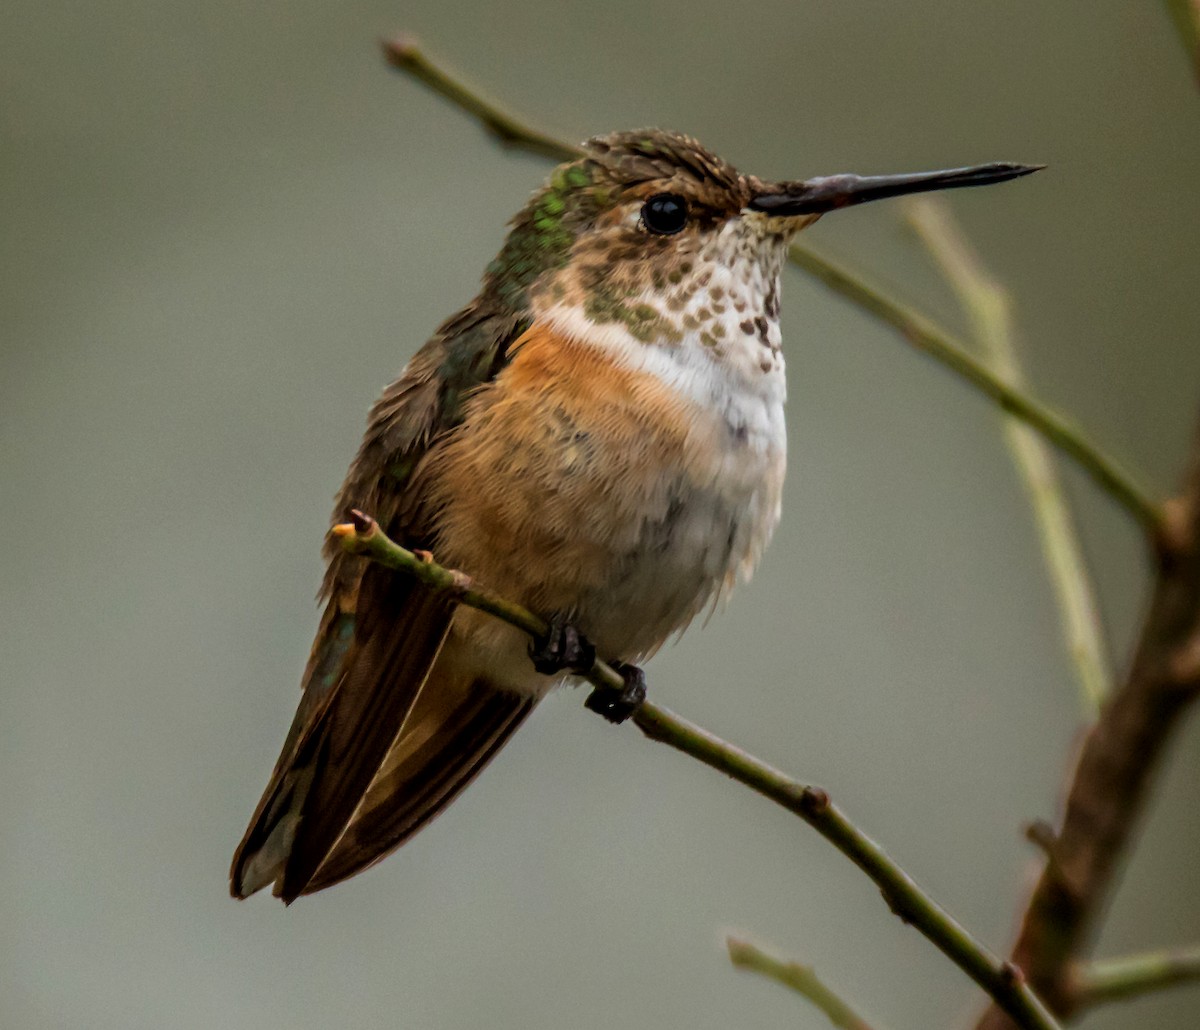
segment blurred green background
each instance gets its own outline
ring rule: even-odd
[[[538,159],[501,152],[449,105],[382,66],[375,40],[404,28],[490,94],[568,138],[649,124],[689,131],[747,171],[774,177],[911,170],[999,159],[1049,163],[1035,179],[951,198],[972,239],[1017,300],[1025,362],[1040,394],[1075,417],[1158,491],[1176,482],[1200,392],[1198,96],[1160,3],[771,3],[448,4],[7,0],[0,16],[0,525],[0,1026],[18,1028],[403,1028],[824,1027],[823,1017],[776,986],[728,968],[722,934],[742,929],[811,964],[871,1017],[892,1027],[962,1027],[983,1002],[976,988],[886,908],[863,877],[805,826],[699,765],[585,713],[578,693],[551,698],[475,787],[412,844],[358,880],[285,909],[267,897],[238,905],[226,896],[226,867],[286,731],[315,622],[320,540],[369,403],[441,319],[469,299],[511,216],[547,171]],[[792,456],[782,527],[755,582],[719,617],[655,659],[648,672],[655,697],[832,793],[922,884],[997,950],[1006,946],[1034,858],[1020,826],[1052,814],[1081,711],[1027,507],[991,407],[871,320],[791,270],[784,288]],[[1183,733],[1098,948],[1106,955],[1200,938],[1200,732]],[[827,217],[807,238],[958,327],[957,307],[890,204]],[[1135,631],[1146,585],[1143,549],[1127,519],[1074,472],[1068,475],[1119,659]],[[1097,1014],[1089,1027],[1195,1028],[1200,996],[1195,988]]]

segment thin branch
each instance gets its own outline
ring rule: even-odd
[[[646,701],[632,719],[647,737],[672,746],[760,793],[800,817],[858,866],[880,889],[891,909],[903,920],[911,924],[971,978],[1023,1029],[1050,1030],[1057,1025],[1025,981],[1019,969],[998,959],[936,903],[832,802],[824,790],[799,783],[757,758],[662,707]],[[468,575],[436,565],[429,555],[412,553],[388,538],[370,516],[355,512],[355,522],[335,526],[333,531],[347,550],[416,577],[430,588],[448,593],[462,603],[488,613],[532,635],[545,635],[548,625],[534,613],[474,583]],[[620,689],[625,682],[609,665],[599,662],[583,677],[597,686]]]
[[[735,967],[751,971],[772,979],[804,996],[840,1030],[872,1030],[871,1025],[858,1015],[851,1006],[822,982],[811,967],[770,954],[751,942],[730,936],[726,940],[730,960]]]
[[[1095,717],[1111,686],[1112,675],[1097,601],[1068,501],[1047,443],[1028,426],[1009,416],[1003,425],[1013,458],[1031,501],[1047,568],[1059,605],[1063,631],[1089,720]],[[958,297],[973,323],[973,334],[997,373],[1015,388],[1023,390],[1027,386],[1013,342],[1011,304],[1006,291],[989,275],[954,219],[947,202],[940,198],[919,198],[906,205],[907,218]]]
[[[572,160],[581,155],[581,150],[523,123],[448,74],[428,59],[411,36],[402,36],[381,42],[387,62],[397,69],[411,75],[482,123],[485,130],[503,145],[537,154],[558,162]]]
[[[1197,85],[1200,85],[1200,0],[1165,0],[1166,5],[1191,64]]]
[[[1099,720],[1088,732],[1068,787],[1062,826],[1050,845],[1051,851],[1027,905],[1011,958],[1057,1015],[1068,1016],[1080,1005],[1072,974],[1088,948],[1111,891],[1118,866],[1143,813],[1168,744],[1186,712],[1200,696],[1200,430],[1198,426],[1182,493],[1167,504],[1153,595],[1127,677],[1106,703]],[[994,1007],[978,1023],[979,1030],[1003,1030],[1012,1022]]]
[[[1068,420],[1023,391],[1009,385],[969,354],[965,346],[932,320],[882,293],[860,276],[800,245],[794,245],[788,254],[792,262],[844,298],[896,329],[915,348],[934,359],[1015,416],[1026,422],[1074,460],[1106,492],[1131,513],[1154,540],[1160,529],[1161,513],[1157,505],[1127,472],[1086,438],[1081,431]],[[431,62],[410,36],[383,43],[386,58],[392,66],[414,76],[483,124],[484,128],[504,145],[561,160],[570,160],[580,155],[582,150],[526,125]]]
[[[666,743],[759,792],[804,820],[862,870],[879,887],[892,912],[914,927],[991,996],[1021,1026],[1053,1026],[1053,1019],[1026,985],[1020,970],[1014,965],[1001,962],[924,892],[877,844],[858,829],[821,788],[802,785],[744,751],[661,707],[646,703],[633,719],[647,737]]]
[[[1135,517],[1152,540],[1160,531],[1161,511],[1156,503],[1117,462],[1096,447],[1075,424],[992,371],[949,332],[924,315],[890,297],[866,281],[859,273],[850,271],[800,245],[793,245],[788,254],[792,262],[845,298],[892,327],[914,348],[934,359],[995,402],[1006,412],[1026,423],[1073,460],[1106,492]]]
[[[1084,964],[1076,970],[1073,978],[1078,1010],[1112,1001],[1132,999],[1173,986],[1200,982],[1200,945],[1189,948],[1167,950],[1107,960],[1099,960]]]
[[[352,523],[334,525],[331,531],[349,553],[360,555],[412,576],[431,589],[448,595],[460,603],[489,614],[536,638],[546,636],[550,627],[545,621],[521,605],[510,602],[497,594],[480,586],[467,574],[438,565],[429,553],[409,551],[390,539],[370,515],[354,510]],[[594,685],[605,689],[622,690],[625,685],[624,677],[603,661],[598,659],[585,678]]]

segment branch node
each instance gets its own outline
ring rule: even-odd
[[[815,816],[820,815],[827,811],[831,803],[829,795],[823,788],[812,786],[806,786],[801,794],[800,806],[807,814]]]
[[[1178,647],[1168,663],[1168,674],[1177,691],[1187,694],[1200,693],[1200,626],[1186,641]]]
[[[1192,538],[1190,505],[1187,498],[1179,496],[1166,499],[1160,506],[1161,516],[1156,534],[1153,541],[1160,572],[1165,573],[1178,567],[1189,555],[1198,543]]]
[[[914,924],[915,915],[912,906],[908,904],[890,886],[883,886],[880,890],[881,895],[891,912],[906,926]]]
[[[1002,965],[1000,971],[1002,979],[1012,986],[1021,986],[1025,984],[1026,978],[1022,969],[1012,961],[1005,961]]]
[[[380,44],[386,57],[390,63],[399,68],[406,68],[419,53],[418,41],[414,35],[407,33],[402,33],[390,39],[381,39]]]
[[[1055,851],[1058,841],[1058,835],[1050,823],[1043,819],[1036,819],[1027,824],[1024,829],[1025,838],[1043,852],[1049,861],[1055,861]]]
[[[460,597],[471,591],[474,587],[474,582],[472,578],[461,570],[449,570],[451,584],[449,588],[451,592]],[[428,552],[417,552],[419,555],[423,553],[427,557],[423,557],[422,560],[432,564],[432,555]]]

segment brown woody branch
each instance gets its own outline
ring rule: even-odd
[[[1089,947],[1110,894],[1116,872],[1138,824],[1166,748],[1183,715],[1200,694],[1200,432],[1198,428],[1182,493],[1166,504],[1164,529],[1158,540],[1156,577],[1151,602],[1128,674],[1088,733],[1067,789],[1065,812],[1060,830],[1048,844],[1049,856],[1030,898],[1011,958],[1040,995],[1060,1017],[1071,1016],[1088,1000],[1072,972]],[[983,1015],[977,1030],[1011,1030],[1012,1022],[994,1006]]]

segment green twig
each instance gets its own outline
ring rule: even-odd
[[[1200,0],[1166,0],[1166,5],[1191,64],[1198,85],[1200,85]]]
[[[353,522],[334,526],[332,530],[347,551],[367,557],[379,563],[410,575],[432,589],[447,594],[463,604],[491,615],[535,637],[546,636],[550,626],[542,619],[522,606],[513,603],[478,585],[465,573],[438,565],[427,552],[415,552],[407,550],[390,539],[371,516],[354,510]],[[620,690],[626,685],[623,677],[605,662],[598,660],[585,678],[597,686],[608,689]]]
[[[1200,982],[1200,945],[1185,949],[1167,950],[1108,960],[1099,960],[1083,964],[1075,971],[1072,979],[1079,1009],[1111,1001],[1131,999],[1175,985]]]
[[[538,154],[559,162],[571,160],[581,155],[581,150],[523,123],[448,74],[428,59],[411,36],[401,36],[394,39],[382,41],[385,57],[392,66],[413,76],[479,121],[488,133],[503,145]]]
[[[821,981],[812,968],[771,954],[748,941],[729,936],[726,941],[730,960],[735,967],[755,972],[772,979],[804,996],[829,1019],[832,1024],[840,1030],[872,1030],[871,1026],[854,1011],[848,1004]]]
[[[788,254],[792,262],[843,297],[897,330],[908,342],[990,398],[1015,417],[1025,421],[1074,460],[1106,491],[1136,518],[1153,540],[1158,538],[1161,523],[1159,508],[1121,467],[1089,441],[1076,426],[1023,391],[1011,386],[970,355],[963,345],[936,323],[866,283],[861,276],[841,267],[801,245],[794,245]],[[430,60],[410,36],[383,42],[385,57],[394,68],[409,73],[482,123],[485,129],[506,146],[533,152],[559,161],[579,157],[583,150],[534,129],[460,82]]]
[[[934,359],[993,400],[1007,413],[1025,422],[1072,459],[1102,488],[1134,516],[1153,540],[1158,538],[1161,522],[1160,508],[1114,460],[1094,446],[1073,423],[992,371],[951,334],[924,315],[891,298],[865,281],[862,277],[801,246],[793,245],[789,254],[792,261],[827,286],[892,327],[916,349]]]
[[[1048,446],[1029,426],[1010,417],[1005,419],[1005,435],[1032,504],[1044,556],[1059,605],[1068,650],[1076,670],[1086,710],[1094,718],[1111,686],[1111,669],[1098,606],[1069,505]],[[1012,339],[1011,304],[1006,291],[988,274],[952,216],[949,205],[940,197],[911,200],[906,207],[908,220],[957,295],[973,324],[973,335],[998,374],[1017,390],[1026,386]]]
[[[1031,1030],[1054,1030],[1056,1023],[1025,982],[1017,967],[998,959],[936,903],[832,802],[824,790],[800,783],[753,756],[662,707],[646,701],[632,719],[648,738],[668,744],[760,793],[802,818],[860,868],[879,888],[892,910],[926,937],[972,979],[1021,1027]],[[355,522],[333,527],[345,549],[411,575],[435,590],[446,592],[462,603],[488,613],[532,635],[545,635],[548,625],[534,613],[478,585],[468,575],[436,565],[430,556],[411,552],[389,539],[370,516],[355,512]],[[622,677],[609,665],[599,661],[583,678],[601,688],[620,689],[625,685]]]

